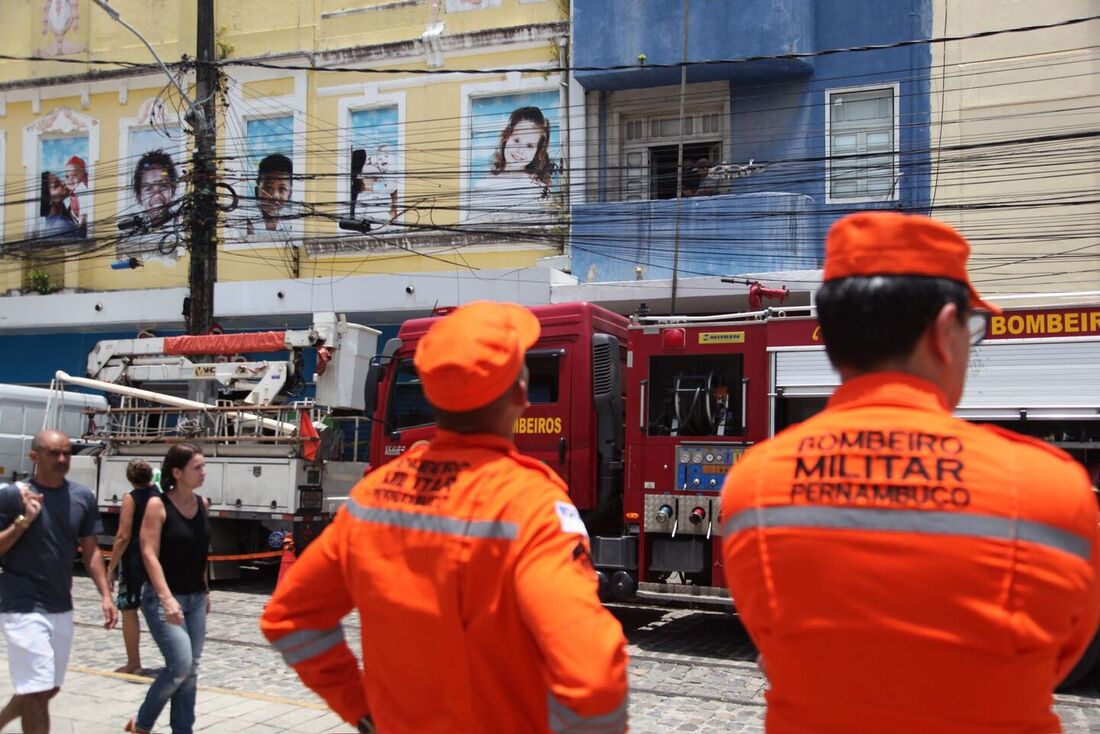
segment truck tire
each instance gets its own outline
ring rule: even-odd
[[[1058,690],[1062,691],[1071,687],[1080,682],[1092,671],[1100,657],[1100,632],[1092,640],[1079,661],[1076,665],[1070,672],[1062,683],[1058,686]]]

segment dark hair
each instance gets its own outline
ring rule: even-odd
[[[51,199],[49,189],[49,178],[51,174],[49,171],[43,171],[41,175],[40,204],[40,217],[44,218],[49,215],[51,206]]]
[[[149,463],[141,459],[134,459],[128,463],[126,471],[126,478],[133,486],[147,486],[152,482],[153,474],[153,470]]]
[[[851,277],[825,282],[816,295],[817,315],[829,359],[835,366],[870,371],[887,361],[909,356],[942,307],[950,302],[957,306],[960,320],[964,320],[969,311],[969,292],[965,284],[955,280],[923,276],[882,275],[865,277]]]
[[[166,170],[174,190],[178,181],[178,172],[170,155],[161,149],[156,149],[144,153],[139,159],[135,167],[132,180],[132,188],[136,199],[140,200],[141,196],[140,192],[143,172],[155,168]]]
[[[280,174],[289,177],[293,177],[293,165],[291,160],[286,156],[282,154],[271,154],[262,159],[259,164],[257,174],[257,185],[264,178],[272,175],[276,175]]]
[[[50,177],[55,175],[63,184],[63,180],[55,174],[49,171],[43,171],[41,175],[40,204],[40,217],[44,218],[50,216],[52,205],[52,199],[50,195]],[[64,215],[70,215],[69,208],[62,199],[61,206]]]
[[[520,107],[512,112],[499,140],[497,149],[491,160],[491,170],[493,174],[498,174],[504,170],[505,165],[504,152],[508,138],[512,135],[514,129],[521,121],[528,121],[539,127],[541,133],[535,157],[524,169],[530,176],[542,184],[544,188],[543,197],[547,196],[555,166],[549,155],[548,148],[551,131],[551,125],[537,106]]]
[[[350,215],[354,216],[357,196],[363,191],[364,185],[359,178],[366,161],[366,149],[356,149],[352,151],[351,165],[350,196]]]
[[[291,160],[286,156],[282,154],[270,154],[261,160],[258,166],[256,182],[254,189],[254,198],[257,203],[260,201],[260,185],[263,180],[268,177],[278,175],[284,175],[293,181],[293,165]],[[265,212],[263,215],[265,219],[269,218]]]
[[[160,484],[163,491],[167,493],[173,491],[176,487],[176,479],[173,473],[174,469],[183,469],[195,455],[202,455],[202,450],[193,444],[181,443],[172,446],[166,454],[162,464]]]

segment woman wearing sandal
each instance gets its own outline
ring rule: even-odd
[[[148,578],[142,593],[142,609],[151,633],[165,659],[165,667],[153,682],[136,717],[128,722],[126,731],[148,734],[167,703],[171,702],[170,727],[173,734],[191,734],[195,716],[197,672],[205,635],[206,617],[210,609],[206,572],[210,530],[206,501],[194,492],[205,479],[205,463],[200,448],[189,444],[177,444],[165,456],[161,472],[162,497],[150,497],[140,532],[141,548]]]
[[[142,672],[140,655],[140,625],[137,612],[141,605],[141,592],[145,579],[145,569],[140,550],[140,544],[132,537],[140,531],[147,503],[150,497],[159,494],[159,490],[153,482],[153,469],[147,462],[141,459],[134,459],[127,465],[126,476],[134,489],[124,497],[121,507],[119,524],[107,572],[108,581],[114,586],[117,572],[118,583],[116,603],[121,614],[123,635],[127,659],[126,664],[114,672],[133,674]]]

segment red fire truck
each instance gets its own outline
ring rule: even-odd
[[[820,411],[840,380],[825,356],[818,327],[807,306],[707,317],[636,316],[629,320],[591,304],[563,304],[531,308],[543,324],[543,337],[529,353],[532,409],[516,424],[516,445],[554,467],[568,483],[572,498],[588,522],[602,593],[606,599],[665,601],[732,606],[723,582],[718,501],[723,478],[747,447]],[[1095,483],[1100,469],[1100,306],[1017,310],[992,318],[987,339],[972,351],[967,387],[956,413],[966,419],[994,423],[1043,438],[1069,451],[1088,468]],[[431,416],[412,365],[413,350],[433,319],[419,319],[403,325],[367,378],[368,416],[374,416],[371,457],[375,467],[432,433]]]
[[[575,303],[531,308],[542,324],[540,340],[527,354],[530,409],[516,424],[516,440],[524,452],[551,465],[570,487],[571,498],[584,515],[590,530],[618,536],[622,531],[623,378],[629,322],[625,317],[591,304]],[[371,439],[371,465],[378,466],[434,433],[433,414],[424,397],[412,360],[416,345],[436,318],[405,321],[396,337],[388,341],[367,376],[365,415],[374,418]]]

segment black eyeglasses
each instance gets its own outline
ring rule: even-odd
[[[965,322],[970,338],[970,344],[972,347],[977,345],[984,340],[987,333],[989,322],[989,313],[982,311],[971,311],[965,318]]]

